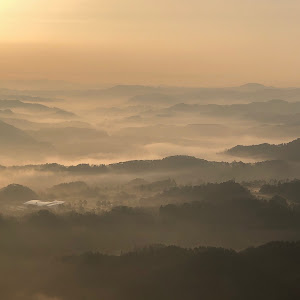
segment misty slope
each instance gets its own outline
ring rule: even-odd
[[[177,102],[178,102],[176,96],[167,95],[165,94],[156,93],[154,94],[150,94],[138,95],[133,97],[129,99],[129,103],[131,103],[143,105],[154,105],[152,104],[159,105],[171,105]]]
[[[250,157],[266,159],[279,159],[295,161],[300,161],[300,138],[285,144],[274,145],[266,143],[258,145],[246,146],[239,145],[232,148],[226,151],[226,153],[233,156],[242,157]]]
[[[41,102],[47,102],[62,101],[59,99],[43,97],[32,96],[28,95],[26,91],[23,91],[5,88],[0,88],[0,98],[10,100],[18,100],[26,102],[36,102],[40,103]],[[1,84],[1,80],[0,82]]]
[[[225,133],[229,136],[236,134],[237,130],[220,124],[188,124],[184,126],[168,125],[156,124],[158,125],[154,125],[135,127],[125,127],[115,132],[115,136],[122,138],[122,137],[131,138],[136,141],[136,140],[142,143],[146,143],[150,141],[153,143],[158,142],[173,142],[179,144],[189,139],[193,141],[196,146],[196,141],[204,136],[217,136],[215,137],[224,136]]]
[[[31,137],[23,131],[19,129],[0,120],[0,137],[1,147],[6,147],[11,145],[16,146],[23,146],[36,144],[37,142]]]
[[[0,110],[0,115],[2,119],[2,121],[3,121],[8,124],[20,129],[24,131],[35,130],[43,129],[48,128],[54,129],[55,128],[64,128],[69,127],[84,128],[88,128],[92,126],[88,123],[79,121],[63,121],[51,123],[49,122],[35,122],[20,118],[16,118],[8,117],[6,114],[4,118],[1,116],[1,112]]]
[[[10,109],[13,111],[22,112],[25,111],[28,113],[45,113],[53,116],[53,117],[57,116],[66,117],[74,117],[74,115],[72,112],[66,111],[56,107],[49,107],[45,105],[37,103],[31,103],[23,102],[19,100],[0,100],[0,109]]]
[[[40,152],[49,153],[49,151],[53,150],[51,145],[44,143],[42,143],[33,138],[23,131],[19,129],[0,120],[0,142],[1,146],[0,151],[1,155],[8,156],[12,156],[18,153],[22,156],[31,155],[32,150],[37,153]]]
[[[85,128],[75,127],[65,126],[67,127],[55,128],[45,128],[38,130],[28,131],[28,134],[37,139],[43,141],[54,143],[83,142],[87,142],[89,139],[94,141],[98,139],[102,140],[104,138],[108,137],[108,134],[104,131],[94,129],[90,128]]]

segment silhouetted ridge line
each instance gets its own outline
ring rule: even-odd
[[[244,157],[251,157],[267,159],[292,160],[290,161],[300,161],[300,138],[287,143],[277,144],[279,145],[265,143],[257,145],[253,145],[249,146],[238,145],[230,149],[225,152],[226,153],[233,156]]]

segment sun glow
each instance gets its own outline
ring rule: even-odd
[[[279,1],[263,0],[259,1],[247,0],[240,1],[234,0],[189,0],[185,1],[175,0],[154,1],[144,0],[0,0],[0,59],[1,63],[0,75],[25,73],[29,70],[36,76],[49,77],[52,69],[54,74],[66,74],[66,79],[77,70],[82,76],[81,80],[88,81],[104,72],[106,78],[110,75],[118,82],[116,76],[121,70],[126,74],[143,74],[147,82],[163,76],[172,85],[174,74],[181,74],[186,84],[199,80],[204,84],[220,85],[251,81],[253,77],[263,82],[266,77],[273,82],[291,85],[297,84],[293,78],[299,78],[300,61],[298,53],[300,48],[299,35],[300,22],[298,17],[300,13],[300,1],[292,0]],[[257,74],[257,67],[262,71]]]

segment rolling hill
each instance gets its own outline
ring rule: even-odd
[[[255,158],[268,159],[275,159],[295,161],[300,161],[300,138],[292,141],[288,143],[280,144],[277,145],[265,143],[257,145],[245,146],[239,145],[232,148],[224,152],[232,156],[241,157]]]

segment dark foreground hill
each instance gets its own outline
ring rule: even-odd
[[[40,260],[36,258],[31,261],[27,258],[26,271],[23,266],[13,269],[17,262],[1,268],[1,277],[0,282],[2,299],[10,300],[15,299],[30,300],[28,299],[93,300],[105,299],[110,300],[152,300],[181,299],[196,300],[200,299],[213,300],[280,300],[284,299],[295,300],[300,298],[300,289],[299,284],[300,242],[272,242],[262,246],[238,252],[221,248],[205,248],[185,249],[173,246],[154,246],[119,256],[104,255],[96,252],[90,252],[80,255],[69,255],[61,259],[57,258],[50,263],[46,260]]]

